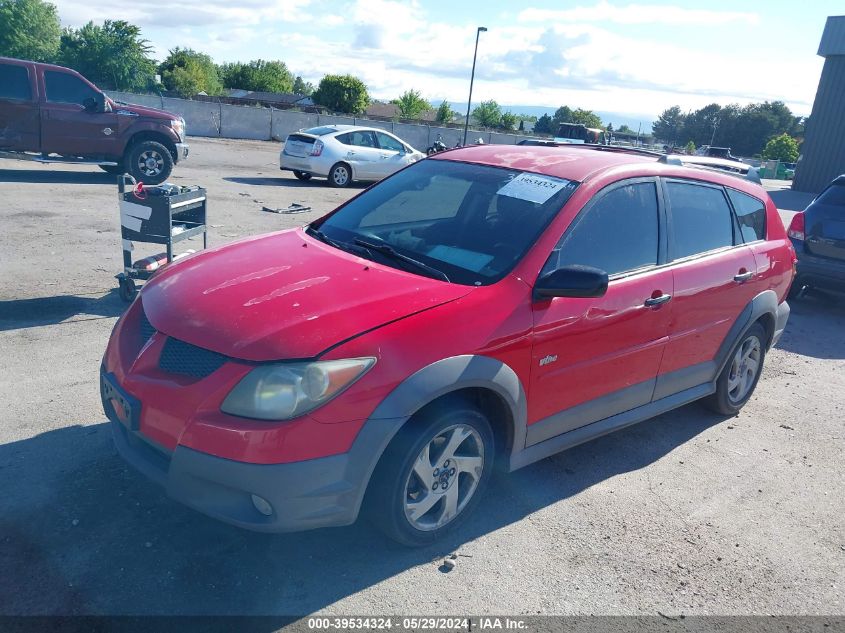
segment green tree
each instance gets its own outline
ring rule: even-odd
[[[501,115],[500,123],[499,125],[503,130],[510,131],[514,129],[518,120],[516,115],[509,111],[505,112]]]
[[[579,108],[572,112],[572,122],[584,125],[589,128],[602,128],[602,123],[601,118],[591,110],[587,110]]]
[[[680,106],[674,106],[663,111],[656,121],[652,125],[652,129],[654,136],[658,139],[675,144],[679,137],[680,133],[684,126],[685,116],[681,111]]]
[[[765,146],[762,154],[763,158],[773,160],[779,160],[783,162],[796,162],[799,154],[798,144],[797,141],[785,133],[784,133],[769,140]]]
[[[457,114],[451,107],[448,101],[444,100],[437,109],[436,120],[441,123],[450,123]]]
[[[259,59],[244,63],[239,62],[224,64],[220,69],[220,75],[223,85],[227,88],[261,92],[278,93],[289,93],[293,91],[294,78],[283,61],[267,61]]]
[[[493,100],[483,102],[473,110],[471,114],[478,124],[483,127],[490,128],[496,127],[500,125],[502,117],[502,111],[497,102]]]
[[[630,134],[634,133],[634,132],[628,125],[624,124],[622,124],[617,130],[619,133]]]
[[[552,133],[556,133],[561,124],[574,122],[573,119],[573,111],[567,106],[562,106],[557,109],[552,117]]]
[[[152,48],[147,40],[142,38],[138,27],[121,20],[106,20],[101,27],[90,22],[79,29],[66,28],[61,37],[59,56],[61,63],[76,70],[100,87],[122,90],[144,90],[153,86],[156,65],[150,56]]]
[[[304,81],[301,76],[297,76],[294,81],[292,89],[293,93],[307,96],[311,96],[315,89],[312,83]]]
[[[312,94],[312,98],[316,104],[321,105],[332,111],[345,113],[356,114],[363,112],[370,103],[370,98],[365,84],[359,79],[351,75],[326,75],[321,80],[316,91]]]
[[[537,121],[534,127],[535,134],[554,134],[556,128],[553,128],[553,119],[547,114],[543,114]]]
[[[412,119],[419,119],[424,112],[432,109],[431,105],[427,100],[423,99],[420,92],[416,90],[408,90],[397,99],[390,101],[397,106],[398,113],[401,118]]]
[[[200,92],[204,92],[209,95],[218,95],[223,93],[223,87],[218,75],[217,67],[209,56],[190,49],[181,49],[177,47],[169,52],[168,56],[159,67],[162,82],[167,90],[176,92],[183,97],[192,97]]]
[[[54,61],[59,48],[61,29],[59,20],[55,6],[42,0],[0,0],[0,56],[4,56],[36,61]]]
[[[686,144],[685,149],[685,153],[688,155],[692,155],[695,153],[696,149],[695,143],[691,140]]]

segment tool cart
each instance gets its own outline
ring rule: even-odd
[[[174,257],[173,250],[174,244],[201,234],[203,238],[203,248],[207,248],[207,202],[206,189],[199,187],[182,187],[165,183],[157,186],[145,187],[126,174],[118,177],[119,199],[124,270],[117,275],[120,298],[130,302],[137,293],[136,280],[148,280],[158,268],[194,251],[184,252]],[[165,252],[133,262],[132,255],[135,242],[161,244],[167,248]]]

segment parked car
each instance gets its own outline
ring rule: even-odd
[[[727,147],[713,147],[708,145],[704,145],[695,151],[695,155],[708,157],[719,158],[738,162],[742,162],[742,159],[736,157],[731,154],[731,148]]]
[[[422,159],[426,156],[397,137],[381,129],[346,125],[327,125],[308,129],[292,134],[287,137],[279,156],[280,170],[291,170],[298,179],[306,181],[314,176],[327,177],[330,185],[336,187],[348,187],[354,180],[373,181],[379,180],[414,162]]]
[[[791,288],[794,296],[808,287],[845,292],[845,173],[832,181],[810,204],[805,210],[794,215],[787,231],[797,254],[797,276]]]
[[[478,503],[496,462],[509,471],[701,398],[722,415],[734,415],[748,402],[760,377],[766,353],[782,334],[790,311],[785,299],[793,276],[794,252],[773,203],[760,186],[728,174],[661,163],[652,155],[590,146],[548,147],[491,145],[455,149],[416,163],[373,186],[309,226],[255,237],[196,254],[166,267],[147,284],[114,329],[101,366],[102,401],[120,454],[176,499],[215,518],[256,531],[284,531],[351,524],[362,510],[390,537],[410,545],[427,544],[461,523]]]
[[[184,118],[162,110],[115,102],[77,72],[58,66],[0,57],[0,157],[30,160],[42,163],[92,164],[111,174],[129,173],[138,181],[150,184],[159,184],[168,178],[175,164],[188,156]]]

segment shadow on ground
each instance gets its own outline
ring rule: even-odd
[[[116,289],[104,294],[100,292],[90,295],[63,295],[28,299],[0,300],[0,331],[27,328],[60,323],[79,315],[89,315],[97,317],[118,317],[124,312],[128,304],[120,299]]]
[[[845,296],[809,289],[800,296],[789,301],[791,312],[787,327],[777,345],[778,348],[794,353],[821,359],[845,359]]]
[[[43,169],[0,170],[0,182],[41,183],[76,184],[101,184],[116,185],[116,177],[93,167],[91,172],[64,171],[59,168],[44,167]]]
[[[437,585],[442,557],[474,539],[497,530],[623,472],[642,469],[722,419],[693,404],[645,423],[594,441],[511,474],[496,476],[471,521],[438,545],[410,550],[386,540],[363,519],[353,526],[300,533],[271,535],[247,532],[209,519],[166,498],[159,488],[128,468],[113,451],[108,423],[63,428],[0,447],[0,570],[0,609],[7,614],[202,614],[301,615],[315,612],[413,567],[429,565],[432,587]],[[563,538],[567,526],[559,526]]]

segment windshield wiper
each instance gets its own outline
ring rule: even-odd
[[[308,232],[314,237],[325,243],[341,250],[355,254],[360,256],[363,253],[371,255],[367,249],[357,247],[353,244],[333,239],[329,237],[319,229],[308,227]]]
[[[413,258],[398,252],[392,247],[385,243],[374,243],[358,238],[354,239],[355,244],[364,248],[384,254],[393,259],[401,261],[412,265],[418,269],[426,272],[430,275],[450,283],[448,276],[442,271],[438,269]]]

